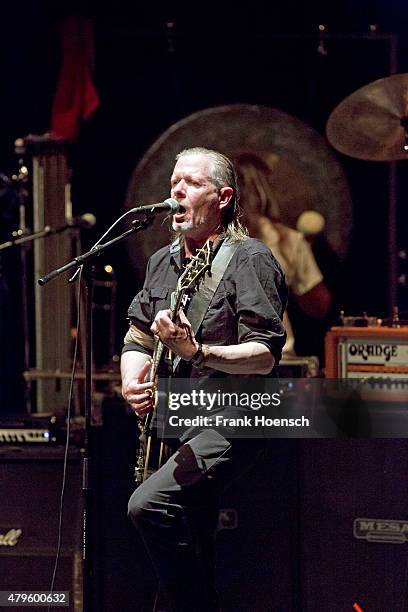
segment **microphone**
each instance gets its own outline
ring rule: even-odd
[[[64,228],[73,228],[71,227],[78,228],[89,229],[95,226],[96,222],[96,218],[93,214],[88,212],[70,219],[67,224]]]
[[[70,219],[66,225],[58,227],[54,227],[47,225],[42,229],[31,234],[22,235],[18,232],[13,232],[13,239],[6,242],[0,245],[0,251],[16,245],[24,244],[26,242],[39,238],[43,238],[52,235],[60,233],[73,228],[78,228],[89,229],[96,224],[96,217],[91,213],[83,213],[85,214]]]
[[[96,217],[91,213],[84,213],[84,214],[68,219],[68,221],[65,225],[57,227],[53,227],[48,225],[44,228],[43,232],[47,235],[60,233],[73,228],[90,229],[95,226],[96,222]]]
[[[149,205],[145,205],[136,207],[129,210],[129,213],[148,213],[153,214],[163,212],[169,212],[174,213],[178,211],[180,206],[179,202],[173,198],[169,198],[162,202]]]

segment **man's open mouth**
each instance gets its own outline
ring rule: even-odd
[[[178,221],[183,217],[186,212],[186,208],[181,204],[179,204],[179,208],[177,212],[175,213],[174,218],[177,222]]]

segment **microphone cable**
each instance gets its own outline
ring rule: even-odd
[[[68,397],[67,420],[66,436],[65,443],[63,465],[63,472],[60,497],[58,520],[58,534],[57,547],[51,583],[50,592],[53,593],[57,574],[62,545],[62,534],[64,507],[64,502],[66,486],[68,460],[71,426],[71,420],[73,393],[77,363],[79,342],[80,322],[81,313],[82,265],[79,272],[77,299],[77,309],[76,332],[73,361],[71,372],[69,393]],[[47,612],[50,612],[52,604],[47,607]]]

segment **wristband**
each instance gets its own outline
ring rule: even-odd
[[[200,341],[198,348],[196,352],[190,361],[190,363],[194,366],[192,367],[198,368],[202,366],[208,358],[209,356],[209,346],[204,344],[203,345]]]

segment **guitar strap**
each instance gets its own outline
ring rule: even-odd
[[[226,238],[218,249],[211,266],[211,273],[206,275],[205,279],[200,285],[198,290],[194,295],[188,309],[188,318],[191,324],[194,335],[198,332],[202,322],[228,265],[237,249],[239,244],[238,242],[229,242]],[[180,361],[180,357],[176,355],[173,364],[173,375]]]

